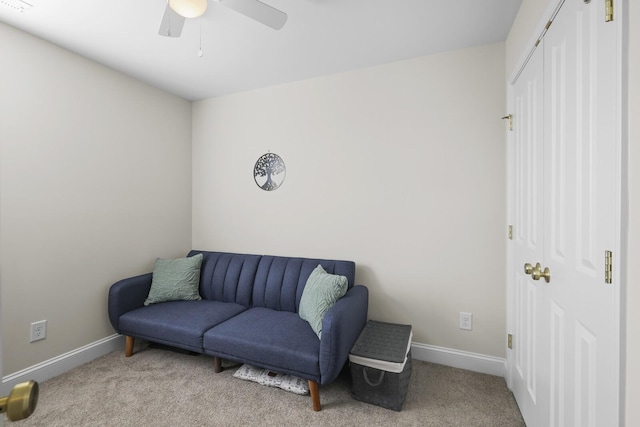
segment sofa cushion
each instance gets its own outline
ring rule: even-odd
[[[347,288],[347,278],[344,276],[328,274],[319,264],[312,272],[307,281],[300,301],[299,312],[300,317],[308,322],[320,339],[322,328],[322,320],[327,312],[336,302],[340,298],[345,295]]]
[[[229,356],[234,360],[317,381],[320,379],[319,358],[319,350],[320,342],[308,323],[300,318],[298,314],[285,311],[278,311],[265,308],[252,308],[218,325],[204,334],[203,344],[205,353],[222,357]]]
[[[185,300],[200,300],[201,298],[198,291],[200,278],[200,269],[203,256],[199,254],[190,257],[175,259],[156,259],[153,272],[151,287],[147,298],[144,302],[145,307],[146,305],[168,301]]]
[[[204,300],[198,301],[175,301],[151,305],[133,310],[122,315],[119,322],[121,334],[139,337],[151,341],[202,353],[202,335],[210,328],[246,310],[243,306],[238,304]]]

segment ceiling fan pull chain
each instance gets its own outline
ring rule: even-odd
[[[203,57],[202,42],[202,18],[199,18],[200,29],[199,36],[199,48],[198,55],[199,57]]]

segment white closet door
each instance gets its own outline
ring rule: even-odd
[[[514,346],[509,368],[513,391],[528,426],[618,426],[620,284],[614,272],[611,284],[605,281],[605,253],[619,254],[619,190],[620,186],[618,117],[619,109],[616,23],[604,21],[604,1],[566,0],[513,87],[514,127],[512,147],[515,164],[511,177],[513,192],[511,199],[514,224],[512,297]],[[523,263],[542,264],[539,273],[525,274]],[[542,274],[547,267],[550,281]]]
[[[600,2],[586,3],[582,0],[567,0],[544,38],[545,87],[544,210],[545,236],[543,265],[551,270],[551,282],[545,285],[551,291],[549,341],[550,363],[550,413],[549,426],[617,426],[618,378],[618,284],[605,284],[605,252],[615,247],[616,184],[616,68],[615,25],[604,22],[604,5]]]

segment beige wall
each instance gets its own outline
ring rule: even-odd
[[[3,374],[9,374],[114,334],[107,317],[106,298],[109,286],[118,279],[152,270],[153,257],[182,255],[191,247],[191,104],[0,23],[0,95],[0,283],[2,295]],[[42,319],[48,320],[46,340],[29,344],[29,323]]]
[[[640,407],[636,404],[640,399],[640,368],[637,363],[640,358],[640,340],[637,335],[640,325],[640,314],[637,309],[640,304],[640,287],[635,285],[640,282],[640,265],[636,260],[640,258],[640,224],[637,220],[640,216],[640,173],[635,169],[640,155],[636,142],[640,133],[640,42],[640,29],[638,25],[640,21],[640,8],[638,4],[630,5],[631,1],[617,2],[618,12],[626,8],[629,21],[629,33],[628,70],[623,71],[629,75],[628,145],[623,148],[624,153],[628,152],[626,160],[629,172],[628,177],[623,177],[623,186],[628,188],[628,197],[623,192],[623,204],[628,204],[629,225],[623,224],[623,243],[626,235],[627,245],[623,262],[627,267],[621,276],[627,278],[623,285],[626,292],[626,299],[621,310],[626,311],[622,329],[626,328],[626,335],[622,335],[626,342],[626,350],[622,354],[626,374],[623,380],[626,396],[622,403],[625,407],[626,425],[633,426],[640,418]],[[506,43],[506,72],[509,77],[522,59],[522,53],[543,21],[557,3],[557,0],[544,1],[534,0],[524,0]]]
[[[416,342],[505,357],[505,293],[504,270],[506,239],[505,208],[506,191],[504,125],[504,43],[397,62],[382,66],[196,102],[193,109],[193,239],[194,248],[282,255],[352,259],[357,263],[357,281],[370,287],[370,318],[412,324]],[[269,151],[279,154],[287,164],[287,175],[282,187],[272,193],[259,190],[251,174],[257,157]],[[463,310],[474,313],[474,331],[458,330],[458,313]]]

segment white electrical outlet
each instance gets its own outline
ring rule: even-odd
[[[46,337],[46,320],[43,320],[31,323],[30,338],[30,342],[33,342],[45,339]]]
[[[472,323],[473,317],[472,313],[464,312],[460,312],[459,323],[459,328],[463,330],[472,330]]]

